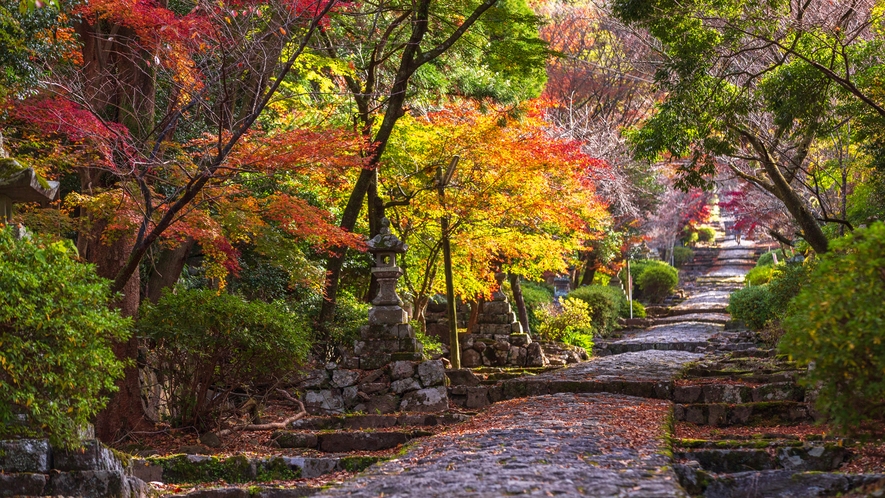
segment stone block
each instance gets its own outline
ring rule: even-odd
[[[49,472],[51,460],[51,449],[47,440],[33,439],[14,440],[0,441],[0,470],[4,473],[30,472],[45,473]]]
[[[364,429],[373,429],[393,427],[397,425],[397,417],[392,416],[372,414],[352,417],[347,417],[344,421],[343,428],[355,430]]]
[[[133,459],[129,467],[129,471],[133,477],[135,477],[145,482],[163,482],[163,469],[162,465],[152,463],[146,460],[140,459]]]
[[[531,337],[527,334],[520,332],[518,333],[512,333],[509,338],[510,344],[514,346],[524,347],[532,343]]]
[[[512,312],[510,304],[506,301],[492,301],[483,303],[480,315],[481,316],[485,314],[506,314]]]
[[[457,385],[448,388],[449,395],[460,396],[466,396],[468,387],[464,385]]]
[[[353,370],[338,369],[332,372],[332,386],[334,387],[343,388],[355,385],[360,376],[360,372]]]
[[[511,333],[516,334],[523,334],[523,328],[521,323],[517,321],[511,323]]]
[[[16,473],[8,474],[0,473],[0,496],[4,497],[11,496],[43,496],[47,494],[44,490],[48,479],[46,475],[41,473]]]
[[[368,316],[370,325],[385,325],[383,324],[396,325],[403,324],[408,322],[408,313],[399,306],[375,306],[369,310]]]
[[[360,369],[367,370],[374,370],[382,367],[390,362],[390,353],[381,353],[377,353],[360,357]]]
[[[338,458],[318,458],[296,457],[283,457],[283,460],[291,467],[297,467],[301,468],[301,478],[312,478],[327,474],[336,470],[338,463]]]
[[[400,398],[392,394],[386,394],[384,395],[376,396],[365,402],[365,412],[372,414],[386,414],[393,413],[398,409]]]
[[[418,373],[421,383],[424,387],[433,387],[441,385],[445,385],[446,380],[445,369],[444,365],[441,360],[429,360],[418,365]]]
[[[393,381],[408,378],[414,376],[415,370],[415,364],[409,361],[397,361],[390,364],[390,376]]]
[[[541,347],[540,343],[535,342],[526,346],[526,355],[525,366],[530,367],[541,367],[547,365],[547,360]]]
[[[491,403],[495,403],[500,401],[504,399],[503,387],[500,385],[489,386],[488,393],[488,398]]]
[[[477,318],[477,323],[486,324],[509,324],[513,322],[511,318],[511,313],[481,313]]]
[[[519,366],[524,366],[526,361],[526,348],[517,346],[510,349],[508,359],[508,364]]]
[[[462,366],[466,368],[472,368],[479,367],[482,363],[482,359],[480,353],[473,349],[468,349],[462,352],[461,359]]]
[[[358,451],[378,451],[393,448],[405,443],[409,440],[409,434],[398,432],[338,432],[340,433],[322,434],[318,435],[318,447],[320,451],[336,453],[340,453]]]
[[[342,389],[342,397],[347,408],[351,408],[359,402],[358,391],[358,386],[349,386]]]
[[[105,471],[72,471],[70,472],[60,472],[51,474],[45,490],[45,495],[80,496],[123,497],[130,496],[130,486],[123,472]]]
[[[694,403],[699,401],[702,394],[703,386],[680,386],[675,388],[673,395],[673,401],[676,403]]]
[[[449,380],[451,385],[456,386],[467,386],[471,387],[478,386],[481,382],[479,378],[473,372],[466,368],[459,369],[446,370],[445,373]]]
[[[299,432],[278,431],[271,436],[271,439],[281,448],[317,448],[318,440],[315,434]]]
[[[359,386],[358,390],[368,395],[377,394],[383,394],[388,388],[388,384],[379,382],[377,383],[369,383],[363,384]]]
[[[413,391],[421,389],[421,385],[419,383],[416,379],[412,377],[407,378],[398,380],[391,383],[390,387],[392,391],[398,394],[402,394],[406,392]]]
[[[307,372],[305,379],[298,384],[298,388],[306,390],[311,389],[318,389],[328,387],[328,384],[331,377],[327,370],[323,369],[318,369]]]
[[[119,460],[112,454],[110,450],[103,446],[99,441],[94,440],[85,442],[81,448],[68,451],[56,449],[53,453],[53,468],[62,471],[74,471],[101,470],[123,472],[123,467]]]
[[[406,394],[403,398],[400,409],[404,411],[433,412],[445,411],[448,407],[447,389],[443,386],[437,386],[414,391]]]
[[[479,409],[490,405],[487,387],[471,387],[467,389],[467,396],[466,407],[469,409]]]
[[[307,391],[304,396],[303,402],[307,411],[312,414],[344,413],[344,400],[339,390],[328,390]]]
[[[509,336],[511,332],[511,324],[496,324],[480,323],[479,326],[479,333],[485,335],[505,335]]]

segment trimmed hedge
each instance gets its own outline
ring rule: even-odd
[[[760,330],[770,320],[775,317],[774,311],[772,307],[772,296],[770,291],[768,285],[760,285],[737,290],[731,294],[727,310],[733,318],[744,321],[749,327],[755,330]]]
[[[656,266],[646,269],[636,281],[636,283],[642,292],[642,297],[653,303],[658,303],[662,301],[674,291],[678,283],[678,271],[674,268],[666,265],[664,266]]]

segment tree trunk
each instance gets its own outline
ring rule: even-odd
[[[108,444],[115,441],[128,431],[148,428],[149,424],[145,418],[142,401],[137,361],[124,369],[124,377],[117,382],[118,391],[113,395],[105,409],[97,415],[95,423],[96,435],[99,439]],[[99,221],[95,225],[89,239],[85,244],[85,252],[80,254],[90,262],[96,264],[98,275],[107,278],[113,278],[119,269],[127,260],[131,248],[132,240],[121,236],[108,245],[101,243],[101,236],[105,229],[107,223]],[[139,303],[140,274],[135,272],[122,290],[122,296],[115,304],[123,315],[133,317],[137,315]],[[139,342],[134,334],[128,341],[112,345],[114,352],[118,360],[133,361],[138,357]]]
[[[522,326],[524,333],[530,333],[529,323],[527,310],[522,291],[519,276],[510,272],[509,279],[518,313],[519,320]]]
[[[189,238],[174,248],[162,248],[156,262],[152,266],[146,288],[146,292],[144,297],[152,303],[156,303],[161,296],[163,289],[172,288],[178,280],[182,272],[189,254],[195,243],[195,239]]]

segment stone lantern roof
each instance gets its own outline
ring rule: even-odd
[[[13,159],[0,157],[0,217],[0,221],[7,219],[11,213],[11,206],[16,203],[37,202],[45,204],[58,196],[59,183],[54,181],[47,181],[38,176],[33,169],[24,167],[17,161]]]
[[[387,218],[383,218],[381,222],[381,228],[380,233],[367,242],[368,250],[371,254],[388,253],[405,253],[408,248],[396,235],[390,232],[390,223]]]

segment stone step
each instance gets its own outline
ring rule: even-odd
[[[696,308],[681,308],[677,307],[669,309],[666,317],[670,317],[683,316],[697,314],[726,314],[727,304],[728,303],[720,305],[711,304]]]
[[[684,341],[680,342],[627,342],[605,343],[595,345],[593,350],[594,356],[608,356],[640,351],[655,350],[678,351],[685,351],[694,352],[705,351],[710,347],[710,343],[706,341]]]
[[[805,401],[805,390],[791,382],[776,383],[759,385],[715,384],[691,385],[678,385],[674,387],[672,400],[677,403],[745,403],[775,401]]]
[[[794,401],[774,401],[770,402],[756,402],[736,404],[722,403],[711,403],[675,404],[674,409],[674,418],[678,421],[683,421],[699,425],[728,426],[739,425],[744,426],[748,425],[783,424],[814,421],[811,411],[805,403]]]
[[[317,433],[302,431],[276,431],[270,439],[280,448],[297,448],[314,449],[328,453],[345,453],[361,451],[379,451],[394,448],[417,438],[429,436],[434,433],[420,430],[400,431],[376,431],[368,432],[349,430],[345,431],[323,432]]]
[[[563,393],[608,393],[656,399],[671,399],[673,387],[673,381],[645,380],[598,379],[580,380],[520,378],[506,381],[489,389],[489,398],[492,403],[500,400]]]
[[[680,483],[688,494],[695,496],[700,495],[709,498],[786,497],[834,496],[851,491],[862,486],[878,482],[885,479],[885,474],[860,474],[854,475],[835,472],[797,472],[790,470],[751,471],[713,476],[694,465],[674,465]]]
[[[132,475],[146,482],[158,482],[171,484],[211,482],[222,480],[232,483],[243,482],[264,482],[317,477],[329,473],[341,471],[359,472],[373,464],[389,458],[374,456],[346,456],[322,457],[282,456],[250,457],[239,455],[225,458],[214,456],[178,454],[178,455],[149,457],[144,459],[134,458],[131,463],[131,471]]]
[[[692,461],[698,462],[703,470],[716,473],[730,473],[757,470],[789,469],[795,471],[816,471],[823,472],[837,470],[850,456],[850,450],[835,443],[801,443],[797,445],[793,444],[782,447],[772,446],[765,448],[700,448],[674,452],[674,458],[683,462]]]
[[[469,420],[469,416],[459,413],[419,414],[411,413],[400,413],[402,414],[379,415],[375,414],[308,417],[296,421],[291,425],[293,429],[318,431],[325,430],[337,430],[348,429],[352,430],[389,428],[396,427],[410,427],[450,425]]]
[[[683,315],[677,316],[658,317],[651,320],[653,326],[656,325],[670,324],[689,321],[705,323],[724,324],[730,320],[730,315],[723,313],[688,313]]]

